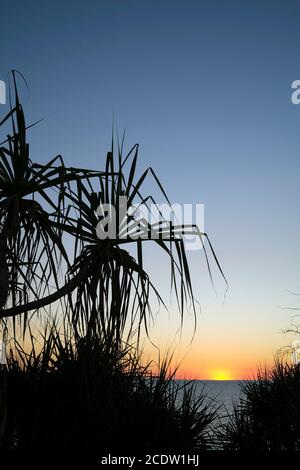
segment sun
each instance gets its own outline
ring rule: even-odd
[[[211,379],[214,380],[232,380],[232,376],[230,372],[226,370],[213,370],[211,374]]]

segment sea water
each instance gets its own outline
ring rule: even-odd
[[[216,405],[226,409],[228,412],[232,412],[234,408],[239,402],[243,395],[243,387],[246,382],[241,380],[208,380],[204,381],[196,381],[195,385],[196,387],[196,394],[198,389],[200,393],[202,389],[207,395]]]
[[[199,396],[205,396],[206,398],[205,402],[215,409],[219,409],[218,414],[223,416],[231,414],[236,406],[238,405],[240,400],[243,396],[243,388],[247,381],[239,380],[194,380],[193,383],[194,384],[195,398]],[[186,381],[178,381],[183,384]]]

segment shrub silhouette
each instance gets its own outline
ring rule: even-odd
[[[174,372],[170,372],[170,357],[161,362],[158,375],[152,375],[150,364],[143,367],[135,349],[128,347],[120,351],[108,349],[107,344],[99,338],[89,336],[78,339],[62,336],[53,324],[45,333],[42,348],[38,351],[33,340],[30,352],[26,352],[16,345],[9,358],[7,367],[0,372],[1,384],[0,410],[5,425],[2,429],[1,446],[2,450],[53,449],[97,450],[103,453],[112,451],[117,455],[125,451],[129,454],[150,452],[177,451],[183,452],[207,450],[212,447],[211,427],[216,415],[216,411],[204,393],[196,394],[192,383],[182,385],[174,379]]]
[[[300,366],[293,366],[277,361],[272,371],[263,370],[258,373],[257,380],[248,382],[244,388],[244,396],[226,426],[222,437],[225,449],[234,450],[273,451],[296,451],[300,450]]]

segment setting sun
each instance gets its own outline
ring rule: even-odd
[[[214,380],[232,380],[232,376],[230,372],[226,370],[215,370],[211,372],[211,379]]]

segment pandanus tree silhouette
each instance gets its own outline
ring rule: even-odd
[[[12,317],[14,322],[18,316],[25,326],[30,312],[36,312],[62,299],[66,313],[70,314],[77,332],[81,334],[100,334],[111,344],[119,345],[123,338],[125,327],[129,323],[129,333],[135,328],[139,334],[142,324],[146,331],[151,314],[150,297],[151,291],[163,303],[158,291],[150,279],[143,265],[143,245],[147,239],[134,237],[131,232],[136,225],[136,205],[155,202],[151,195],[142,195],[145,180],[149,174],[169,203],[164,189],[152,168],[148,168],[140,177],[136,176],[138,145],[134,146],[127,155],[123,155],[123,140],[115,146],[113,138],[111,151],[107,155],[104,171],[66,167],[61,156],[54,158],[47,164],[33,163],[30,159],[26,124],[16,82],[17,73],[12,71],[12,93],[14,102],[9,112],[0,123],[1,128],[9,122],[12,128],[0,147],[0,318]],[[144,220],[139,222],[146,234],[154,229],[160,231],[160,236],[152,241],[170,260],[171,285],[174,289],[182,319],[187,304],[191,304],[195,314],[195,301],[187,256],[182,234],[196,234],[203,244],[205,257],[210,276],[209,251],[226,283],[223,272],[208,237],[195,226],[173,225],[171,221],[161,220],[154,225]],[[97,227],[103,222],[104,216],[100,209],[109,204],[116,208],[117,230],[113,237],[102,239],[97,235]],[[127,203],[126,216],[119,220],[119,212],[125,196]],[[129,248],[135,248],[136,257],[129,253]]]

